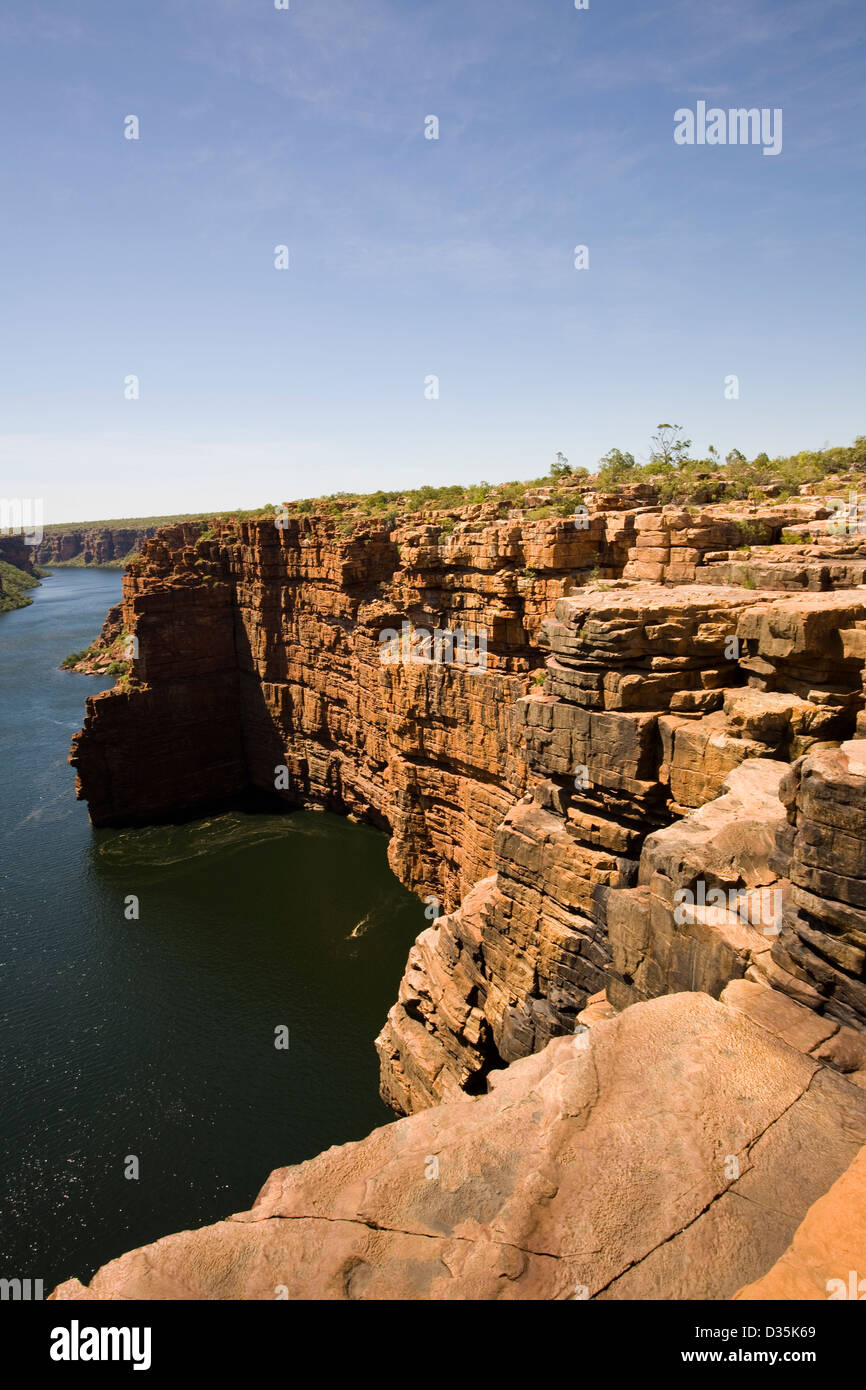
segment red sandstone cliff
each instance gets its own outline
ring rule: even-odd
[[[346,535],[322,517],[224,526],[206,540],[192,523],[160,532],[125,576],[121,626],[139,642],[128,683],[92,699],[72,757],[95,824],[144,818],[226,797],[252,786],[368,819],[388,830],[393,871],[419,894],[436,896],[444,912],[419,938],[379,1040],[383,1095],[405,1113],[482,1094],[506,1065],[539,1053],[573,1028],[593,997],[615,1010],[685,989],[728,998],[761,1028],[832,1071],[856,1108],[866,1074],[866,764],[863,753],[866,640],[866,547],[856,540],[823,538],[797,547],[775,543],[793,513],[808,522],[810,503],[765,508],[748,516],[622,505],[592,505],[585,528],[568,519],[530,521],[478,507],[452,527],[414,519],[388,530],[363,522]],[[410,627],[485,631],[485,669],[433,660],[382,663],[380,635]],[[740,1267],[731,1288],[757,1277],[767,1264]]]
[[[44,528],[43,538],[34,551],[36,563],[43,566],[62,565],[77,561],[86,566],[112,564],[117,565],[133,553],[140,551],[145,541],[156,533],[157,525],[119,526],[96,524],[73,528]]]
[[[678,857],[695,813],[724,794],[728,777],[746,760],[781,765],[853,735],[862,707],[866,589],[790,593],[789,546],[767,548],[787,587],[733,587],[712,582],[743,522],[712,508],[703,515],[659,507],[592,511],[583,530],[571,520],[472,517],[449,532],[434,521],[382,530],[368,522],[344,537],[330,520],[248,521],[203,540],[195,523],[163,530],[125,577],[121,626],[139,642],[129,685],[92,699],[73,755],[95,824],[142,818],[232,795],[251,785],[369,819],[389,831],[391,865],[404,882],[449,912],[420,937],[380,1042],[384,1094],[403,1111],[479,1086],[489,1068],[522,1057],[569,1028],[588,997],[606,986],[615,1006],[695,983],[717,994],[731,976],[761,967],[780,986],[803,977],[825,1006],[863,1018],[856,943],[826,968],[814,964],[787,908],[781,941],[728,924],[674,923],[675,893],[701,876],[700,852],[681,870],[659,873],[658,850],[669,841]],[[418,627],[487,632],[486,670],[434,661],[381,663],[380,633]],[[733,858],[719,882],[736,892],[788,881],[785,863],[754,870]],[[747,520],[751,535],[778,533],[791,507],[765,509]],[[806,582],[827,563],[819,546],[803,560]],[[736,815],[771,820],[762,801]],[[840,541],[849,566],[865,559]],[[650,568],[644,580],[614,577]],[[783,811],[771,776],[770,799]]]

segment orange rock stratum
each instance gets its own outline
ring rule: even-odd
[[[378,1040],[382,1094],[406,1118],[297,1167],[273,1172],[251,1211],[120,1257],[83,1286],[71,1279],[55,1298],[829,1298],[852,1267],[866,1270],[863,1223],[844,1219],[845,1203],[860,1200],[866,1123],[866,538],[819,536],[811,544],[781,545],[782,528],[827,516],[816,498],[748,509],[660,507],[636,496],[594,497],[585,516],[533,520],[481,505],[445,516],[343,525],[321,516],[164,528],[125,573],[120,631],[137,640],[129,677],[91,700],[71,755],[95,825],[137,822],[256,789],[365,819],[387,830],[394,874],[442,910],[416,942]]]

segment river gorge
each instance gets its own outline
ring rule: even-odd
[[[299,1162],[334,1144],[360,1138],[391,1114],[378,1096],[373,1039],[396,991],[408,947],[424,923],[423,907],[391,875],[382,833],[323,812],[275,813],[249,801],[228,811],[135,830],[93,830],[75,792],[66,754],[86,695],[115,683],[59,670],[63,657],[86,646],[121,593],[119,572],[66,569],[45,578],[28,608],[0,616],[0,716],[6,789],[0,810],[3,1007],[0,1022],[5,1098],[2,1173],[4,1272],[41,1280],[46,1291],[72,1273],[92,1272],[121,1248],[155,1239],[168,1227],[196,1226],[251,1202],[278,1153]],[[287,1028],[287,1049],[274,1046],[277,1028]],[[138,898],[138,918],[127,917],[129,895]]]
[[[796,1255],[802,1230],[825,1230],[862,1182],[866,1118],[863,681],[866,658],[866,557],[861,539],[828,533],[828,508],[816,497],[736,508],[661,506],[648,489],[590,496],[579,518],[538,519],[483,504],[441,517],[338,523],[322,516],[183,524],[161,530],[126,567],[122,602],[105,626],[104,654],[134,639],[130,664],[113,689],[91,699],[71,753],[97,834],[146,835],[166,817],[206,815],[233,798],[276,795],[286,809],[318,807],[387,831],[390,868],[429,909],[376,1036],[382,1097],[404,1118],[300,1165],[274,1169],[251,1209],[121,1256],[85,1284],[64,1282],[56,1298],[762,1298],[793,1283],[818,1290],[847,1255],[825,1235],[826,1267]],[[382,662],[380,634],[403,627],[485,632],[484,669],[432,661]],[[320,1017],[321,1034],[340,1035],[343,1021],[330,1002]]]

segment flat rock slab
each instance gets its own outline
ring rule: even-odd
[[[844,1172],[866,1140],[866,1093],[731,1008],[703,994],[682,993],[641,1003],[573,1038],[562,1038],[494,1075],[490,1094],[425,1110],[377,1130],[363,1141],[333,1148],[306,1163],[273,1172],[251,1210],[197,1231],[179,1233],[124,1255],[98,1271],[88,1289],[73,1279],[55,1289],[55,1299],[436,1299],[725,1298],[761,1276],[781,1257],[809,1208]]]

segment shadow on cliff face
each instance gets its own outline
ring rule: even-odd
[[[341,816],[353,816],[391,836],[392,827],[382,810],[343,781],[344,760],[332,738],[323,713],[317,727],[308,729],[305,719],[302,732],[298,727],[289,684],[284,687],[277,704],[268,704],[262,677],[257,670],[246,627],[235,617],[235,641],[239,678],[238,702],[242,753],[251,787],[281,808],[312,805]]]
[[[125,829],[134,830],[140,834],[149,828],[190,825],[228,814],[251,817],[272,816],[277,819],[291,816],[301,809],[299,804],[288,802],[277,793],[253,787],[228,797],[214,798],[188,807],[137,817],[125,817],[116,825],[108,827],[93,827],[94,847],[107,843],[106,837]]]

